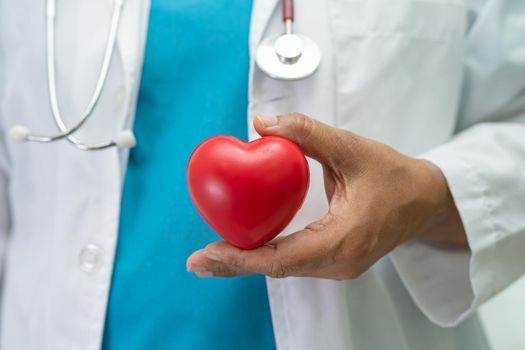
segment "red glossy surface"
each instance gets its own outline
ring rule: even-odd
[[[305,156],[297,145],[284,138],[269,136],[247,143],[230,136],[216,136],[205,141],[196,148],[192,154],[188,165],[187,178],[190,195],[197,209],[204,219],[220,236],[233,245],[243,249],[252,249],[267,243],[285,228],[300,208],[307,192],[309,181],[309,169]]]

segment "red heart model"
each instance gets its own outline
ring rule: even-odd
[[[295,215],[303,203],[309,185],[309,170],[307,161],[303,153],[297,145],[290,141],[281,137],[269,136],[247,143],[230,136],[217,136],[206,140],[193,151],[188,164],[187,177],[190,195],[197,209],[206,222],[223,238],[231,244],[242,249],[252,249],[267,243],[283,230]]]

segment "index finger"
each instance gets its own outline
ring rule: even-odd
[[[333,245],[332,235],[329,229],[318,230],[310,227],[279,239],[261,247],[251,250],[243,250],[235,247],[225,242],[212,243],[205,248],[204,253],[210,260],[223,265],[219,267],[221,271],[228,270],[234,275],[255,274],[263,274],[275,278],[281,278],[291,276],[314,276],[316,270],[322,268],[329,260]]]

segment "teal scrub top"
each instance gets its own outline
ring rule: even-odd
[[[261,275],[226,279],[214,278],[202,279],[186,271],[185,261],[191,253],[220,238],[209,228],[198,214],[189,197],[185,176],[188,160],[193,149],[206,138],[219,134],[229,134],[245,140],[247,133],[247,97],[249,64],[248,41],[251,6],[250,0],[152,0],[145,59],[134,128],[138,144],[130,153],[123,194],[118,244],[102,349],[115,350],[147,349],[236,350],[275,349],[265,278]]]

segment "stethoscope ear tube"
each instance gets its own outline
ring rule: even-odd
[[[64,139],[66,139],[78,148],[82,150],[99,150],[115,146],[125,148],[129,148],[134,146],[136,142],[131,130],[123,130],[112,140],[97,144],[91,144],[85,143],[73,136],[84,124],[91,116],[100,99],[101,93],[106,82],[115,45],[123,4],[123,0],[115,0],[111,23],[102,65],[100,70],[95,89],[87,106],[77,122],[72,127],[68,127],[65,123],[61,115],[57,95],[56,81],[55,32],[55,0],[47,0],[47,21],[46,42],[48,74],[48,86],[50,107],[55,123],[61,132],[54,135],[39,135],[31,133],[27,127],[20,125],[16,125],[11,128],[9,132],[10,138],[16,142],[35,142],[48,143]]]

